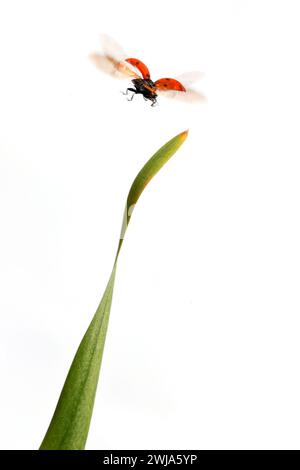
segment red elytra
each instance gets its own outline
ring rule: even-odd
[[[125,60],[137,69],[139,70],[142,75],[143,78],[147,80],[148,79],[150,79],[150,73],[148,67],[141,61],[137,59],[133,58],[127,58]]]

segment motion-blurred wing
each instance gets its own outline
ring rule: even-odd
[[[141,78],[135,71],[131,64],[126,62],[126,55],[121,46],[113,39],[107,35],[103,34],[99,37],[101,37],[102,53],[94,53],[90,55],[90,58],[95,65],[103,72],[112,76],[119,79],[126,78]]]
[[[178,75],[180,76],[176,76],[176,79],[183,84],[184,84],[185,88],[190,88],[197,82],[205,76],[206,75],[202,72],[196,71],[190,71],[185,73]]]
[[[189,103],[197,103],[204,102],[206,101],[206,97],[202,93],[192,89],[187,88],[185,93],[183,93],[176,91],[168,90],[163,93],[162,92],[162,96],[184,102]]]

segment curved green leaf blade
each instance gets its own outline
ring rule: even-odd
[[[156,152],[144,166],[136,177],[130,189],[127,199],[119,243],[113,269],[104,294],[95,314],[80,344],[72,363],[51,421],[40,448],[42,450],[77,450],[84,449],[88,434],[93,408],[108,324],[113,292],[118,256],[132,212],[136,203],[147,184],[178,149],[187,137],[187,130],[172,139]]]

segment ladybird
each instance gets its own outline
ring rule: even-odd
[[[103,54],[95,53],[90,56],[91,59],[99,69],[117,78],[121,78],[130,77],[133,85],[127,88],[123,94],[127,95],[132,91],[132,95],[128,98],[129,102],[133,100],[134,96],[139,94],[143,96],[145,100],[151,101],[151,106],[157,105],[157,97],[160,92],[169,97],[177,97],[184,98],[185,101],[199,101],[205,99],[203,95],[197,91],[187,87],[186,83],[191,83],[199,78],[199,73],[197,72],[183,75],[184,85],[181,80],[170,78],[162,78],[155,81],[152,81],[148,67],[140,60],[135,58],[127,58],[123,50],[113,39],[106,35],[101,35],[103,50]]]
[[[131,101],[136,94],[142,94],[145,100],[149,100],[152,102],[151,106],[154,106],[157,102],[157,90],[164,91],[171,90],[183,92],[187,92],[185,88],[178,80],[170,78],[163,78],[153,82],[150,77],[150,73],[146,65],[141,61],[137,59],[133,58],[128,58],[124,60],[134,67],[141,73],[142,77],[138,77],[133,79],[132,81],[134,88],[129,87],[124,94],[128,94],[128,91],[134,92],[133,93],[130,99]]]

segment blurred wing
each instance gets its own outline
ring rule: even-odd
[[[185,92],[186,90],[184,86],[177,80],[170,78],[163,78],[161,79],[160,79],[155,82],[154,83],[157,89],[157,90],[164,91],[171,90],[175,90],[179,92]]]
[[[197,82],[204,77],[205,74],[201,72],[197,71],[189,71],[191,72],[184,73],[178,76],[176,76],[176,78],[179,82],[183,83],[186,88],[190,88],[191,87]]]
[[[106,34],[100,34],[100,42],[101,40],[102,51],[104,55],[113,57],[118,61],[125,61],[126,57],[126,54],[121,45],[116,42],[113,38]]]
[[[101,71],[114,77],[119,79],[126,78],[141,78],[135,71],[132,65],[125,61],[126,55],[121,46],[113,39],[109,35],[102,34],[101,37],[102,53],[94,53],[89,56],[91,60]]]
[[[168,90],[161,94],[165,97],[188,103],[196,103],[205,102],[206,100],[206,96],[201,93],[195,90],[187,88],[185,93],[180,92],[171,90]]]
[[[89,56],[91,61],[95,64],[97,68],[103,72],[112,76],[115,78],[122,79],[130,77],[131,78],[140,78],[140,76],[125,62],[120,62],[116,61],[113,57],[104,55],[102,54],[94,53]]]

